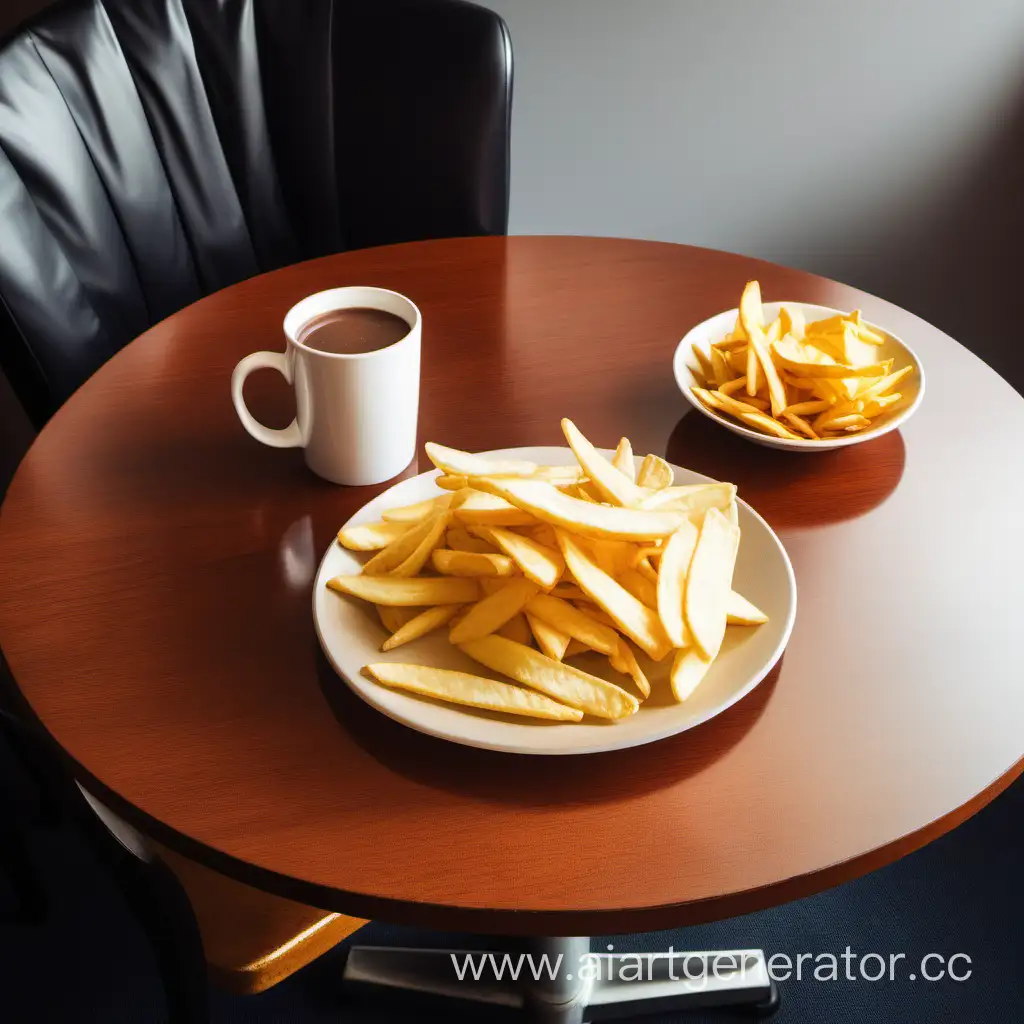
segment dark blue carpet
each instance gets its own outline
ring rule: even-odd
[[[860,1024],[891,1021],[903,1024],[1007,1024],[1024,1020],[1024,886],[1020,872],[1024,822],[1024,783],[1018,784],[965,825],[916,854],[854,883],[774,910],[681,931],[603,938],[619,951],[762,947],[770,954],[829,953],[839,956],[849,945],[854,953],[907,954],[897,965],[898,981],[846,981],[839,961],[840,981],[812,980],[813,962],[804,961],[804,980],[782,983],[783,1007],[775,1019],[782,1024]],[[165,1018],[160,985],[145,937],[126,910],[115,887],[77,836],[65,829],[36,832],[32,852],[42,866],[54,909],[48,924],[39,927],[0,923],[0,1022],[74,1024],[160,1024]],[[347,949],[341,946],[302,972],[261,996],[241,998],[211,991],[213,1021],[235,1024],[374,1024],[441,1019],[423,1009],[369,1003],[343,991],[339,979]],[[466,938],[372,924],[357,935],[362,944],[465,946]],[[969,955],[971,976],[964,982],[908,980],[928,953]],[[651,1021],[728,1022],[747,1018],[729,1014],[647,1017]],[[10,783],[17,771],[6,750],[0,750],[0,778]],[[0,881],[0,914],[10,903],[10,894]],[[486,1017],[444,1016],[454,1022]],[[867,963],[869,975],[879,967],[876,959]]]

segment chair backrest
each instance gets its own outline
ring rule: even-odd
[[[0,364],[38,426],[103,362],[147,327],[211,291],[280,265],[347,249],[427,238],[505,233],[508,213],[511,44],[500,16],[462,0],[65,0],[22,27],[0,50]]]

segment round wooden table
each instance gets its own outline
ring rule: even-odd
[[[426,242],[348,253],[282,269],[210,296],[154,327],[117,355],[65,404],[35,442],[8,491],[0,522],[0,641],[23,695],[92,791],[132,824],[182,852],[265,890],[358,916],[491,933],[561,936],[659,929],[747,912],[815,892],[893,861],[953,827],[997,795],[1024,768],[1024,703],[1016,618],[1024,604],[1024,402],[993,371],[946,335],[886,302],[821,278],[733,255],[676,245],[612,239],[522,237]],[[342,284],[375,284],[407,293],[424,312],[421,438],[472,449],[560,443],[559,417],[570,416],[602,446],[630,435],[634,448],[739,484],[741,494],[780,532],[794,563],[801,598],[795,631],[781,665],[752,695],[708,725],[654,745],[604,755],[551,759],[496,754],[447,744],[404,729],[355,700],[320,655],[309,608],[312,574],[338,526],[382,487],[347,489],[326,484],[305,470],[300,452],[266,449],[247,436],[233,413],[227,384],[237,359],[257,349],[282,349],[282,315],[304,294]],[[689,410],[672,380],[671,352],[690,326],[735,302],[747,278],[759,277],[765,296],[860,309],[914,346],[929,374],[926,402],[904,431],[840,451],[803,456],[754,447]],[[275,426],[292,418],[291,397],[279,379],[260,375],[250,389],[253,411]]]

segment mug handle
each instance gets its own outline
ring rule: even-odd
[[[243,426],[252,437],[268,446],[280,448],[301,447],[303,443],[297,419],[283,429],[269,428],[256,420],[246,407],[243,395],[244,382],[248,375],[256,369],[269,368],[278,370],[289,384],[293,383],[292,369],[286,353],[256,352],[245,357],[237,364],[232,374],[231,387],[233,404]]]

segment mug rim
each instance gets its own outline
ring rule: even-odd
[[[417,305],[407,296],[394,290],[372,285],[347,285],[321,290],[307,295],[292,305],[284,317],[282,328],[288,345],[292,345],[311,356],[345,360],[359,360],[371,358],[390,351],[408,342],[422,322],[422,315]],[[314,317],[312,315],[301,320],[298,328],[289,331],[288,321],[302,304],[316,298],[334,293],[354,290],[374,292],[398,298],[408,305],[413,312],[415,319],[413,323],[409,323],[407,333],[391,344],[364,352],[346,353],[328,352],[310,347],[298,339],[299,330]],[[393,311],[376,306],[370,306],[363,302],[357,306],[343,304],[336,309],[369,308],[380,309],[383,313]]]

